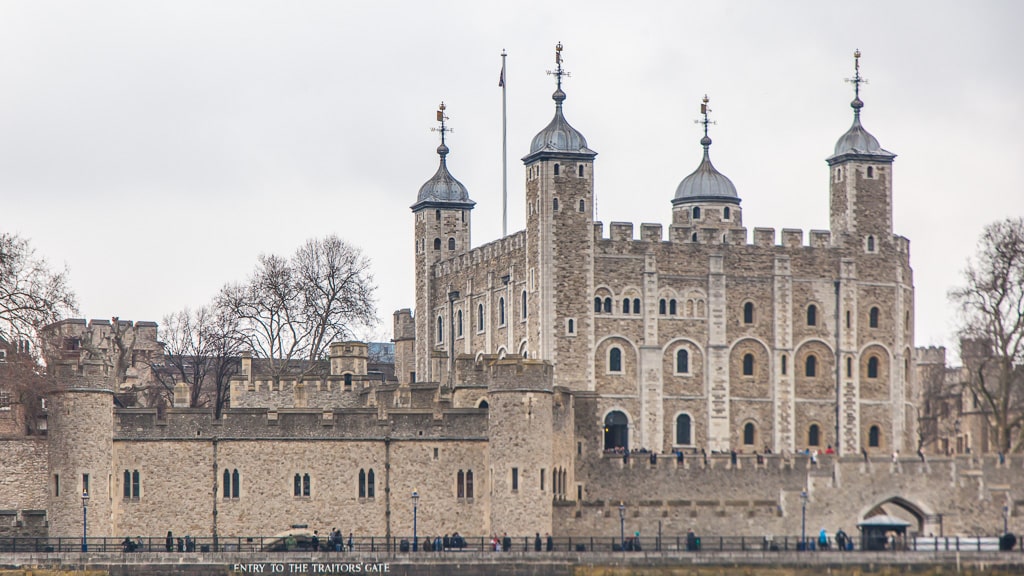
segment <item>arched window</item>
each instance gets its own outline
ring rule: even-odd
[[[816,305],[812,304],[807,308],[807,326],[816,326],[816,322],[817,310]]]
[[[367,498],[375,498],[375,475],[373,469],[369,469],[367,476]]]
[[[612,309],[612,300],[609,296],[604,299],[603,306],[603,311],[606,313],[611,313]]]
[[[691,241],[695,243],[698,241],[698,236],[696,232],[693,232],[691,236]]]
[[[852,358],[848,357],[847,356],[846,363],[846,376],[848,377],[852,377]]]
[[[463,470],[459,470],[457,474],[457,498],[461,499],[465,497],[465,475]]]
[[[692,444],[691,429],[691,417],[687,414],[679,414],[676,419],[676,439],[675,443],[678,445],[688,445]]]
[[[232,491],[231,490],[232,486],[230,481],[231,479],[230,471],[225,468],[223,475],[222,495],[225,500],[231,498]]]
[[[129,470],[125,470],[123,477],[123,499],[131,499],[131,475]]]
[[[609,450],[620,449],[628,451],[628,418],[622,411],[612,411],[605,417],[604,426],[604,449]]]
[[[232,498],[240,498],[240,475],[238,470],[234,469],[232,473]]]
[[[557,177],[560,173],[560,166],[557,162],[553,167],[553,174]]]
[[[443,342],[443,318],[440,316],[438,316],[437,321],[437,339],[438,343]]]
[[[746,302],[743,307],[743,320],[744,324],[753,324],[754,320],[754,304],[751,302]]]
[[[666,315],[667,313],[667,303],[666,299],[660,299],[659,302],[659,314],[662,315]]]
[[[868,437],[868,443],[869,447],[875,448],[880,447],[880,429],[878,425],[874,425],[870,427]]]
[[[781,374],[786,376],[787,372],[787,357],[784,353],[782,356],[781,354]]]
[[[747,446],[751,446],[755,444],[756,436],[756,428],[754,424],[749,422],[744,425],[743,434],[743,444]]]
[[[439,209],[435,210],[435,219],[436,221],[440,221],[441,219],[441,211],[442,210]]]
[[[578,165],[578,175],[579,177],[583,177],[584,175],[584,168],[583,164],[579,164],[581,165]]]
[[[688,351],[685,349],[681,349],[677,351],[676,358],[676,372],[682,374],[689,373],[689,362]]]
[[[568,319],[567,322],[567,331],[570,335],[575,333],[575,324],[574,319]]]
[[[818,424],[813,424],[809,427],[808,434],[808,446],[820,446],[820,430]]]
[[[602,310],[602,301],[600,297],[595,297],[594,300],[594,312],[599,314]]]
[[[633,299],[633,313],[635,314],[639,314],[641,313],[640,304],[640,300],[638,299]]]
[[[448,250],[451,251],[455,250],[456,246],[456,242],[454,237],[450,237],[448,240]]]
[[[676,300],[673,299],[669,301],[669,314],[673,316],[677,314],[677,304]]]
[[[302,479],[300,474],[296,473],[293,479],[293,496],[301,496],[302,492]]]
[[[558,211],[559,209],[559,203],[558,198],[553,198],[553,209],[554,211]]]
[[[810,377],[816,377],[816,356],[810,354],[805,361],[805,376]]]
[[[622,300],[622,311],[625,315],[630,313],[630,299],[626,298]]]
[[[867,251],[870,252],[874,252],[875,250],[875,240],[873,236],[869,235],[867,238]]]
[[[499,325],[505,325],[505,302],[503,297],[499,299]]]
[[[473,475],[473,472],[471,470],[466,472],[466,498],[470,499],[474,498]]]
[[[869,312],[869,328],[879,328],[879,307],[872,307]]]
[[[307,473],[303,475],[303,493],[302,495],[307,497],[310,496],[311,480],[310,475]]]
[[[731,216],[731,214],[730,207],[725,207],[723,210],[723,219],[725,220],[729,220]]]
[[[617,373],[622,371],[622,350],[616,347],[609,349],[608,371],[611,372]]]
[[[527,316],[527,294],[524,289],[521,296],[521,318],[526,320]]]
[[[580,213],[585,212],[585,201],[581,199],[579,202],[579,206],[578,209]],[[582,168],[581,166],[581,170],[582,172]]]
[[[692,216],[693,220],[700,219],[701,215],[701,211],[700,207],[693,207],[692,212]]]
[[[435,238],[434,241],[434,250],[440,250],[441,248],[441,242],[440,238]]]
[[[366,477],[365,470],[361,469],[358,476],[358,498],[366,498]]]
[[[748,353],[743,356],[743,375],[748,376],[754,376],[754,358],[753,354]]]
[[[874,168],[868,165],[867,170],[867,178],[873,178],[874,176]]]
[[[851,313],[848,309],[845,314],[846,325],[846,329],[851,327]]]
[[[871,356],[868,360],[868,378],[878,378],[879,364],[879,360],[877,356]]]
[[[477,328],[478,332],[484,331],[485,327],[484,308],[482,303],[478,305],[478,319]]]
[[[461,310],[459,310],[456,315],[456,333],[457,337],[463,337],[463,314]]]
[[[481,400],[477,408],[482,409],[489,409],[489,403],[485,400]]]

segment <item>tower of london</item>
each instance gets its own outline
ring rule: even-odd
[[[683,535],[688,528],[722,535],[798,534],[803,492],[818,522],[849,528],[880,509],[909,517],[914,532],[987,533],[990,519],[1024,501],[1019,458],[914,458],[919,447],[918,408],[923,400],[914,345],[914,285],[908,241],[892,229],[894,155],[864,128],[857,63],[851,124],[830,149],[823,145],[822,194],[829,194],[828,230],[744,228],[743,192],[714,163],[707,96],[703,101],[703,137],[691,148],[694,169],[664,194],[672,225],[597,222],[593,213],[599,154],[573,124],[559,55],[551,121],[536,133],[523,157],[526,228],[474,248],[471,192],[457,179],[442,106],[438,171],[420,187],[411,206],[415,257],[415,307],[393,313],[394,372],[371,370],[365,342],[333,343],[324,375],[275,379],[261,373],[259,359],[246,356],[231,383],[230,405],[218,419],[213,410],[178,406],[142,407],[120,399],[160,351],[156,324],[66,320],[45,330],[65,345],[47,359],[60,384],[48,393],[45,437],[0,437],[0,534],[81,535],[81,493],[90,494],[89,532],[102,536],[176,534],[236,536],[274,534],[294,524],[398,539],[413,534],[412,493],[417,493],[420,535],[441,533],[582,536],[618,534],[620,502],[633,530]],[[131,359],[113,357],[113,329],[134,335]],[[85,337],[93,343],[87,351],[75,343]]]

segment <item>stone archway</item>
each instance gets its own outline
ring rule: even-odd
[[[886,515],[903,519],[911,523],[910,530],[912,534],[926,535],[930,533],[937,534],[941,531],[937,515],[933,514],[922,506],[901,496],[890,496],[867,509],[861,516],[860,520],[865,520],[875,516]]]

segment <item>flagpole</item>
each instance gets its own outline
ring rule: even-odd
[[[502,237],[507,236],[507,132],[506,73],[506,51],[503,49],[501,56],[502,60],[501,84],[502,90],[502,177],[503,181],[502,194]]]

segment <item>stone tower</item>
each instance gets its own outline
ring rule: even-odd
[[[47,327],[48,339],[55,344],[54,349],[47,351],[47,361],[60,384],[48,394],[48,519],[50,536],[79,537],[83,534],[83,493],[89,494],[87,514],[89,534],[103,536],[113,534],[113,497],[117,495],[112,484],[114,391],[105,354],[99,354],[109,336],[109,322],[93,320],[88,331],[85,320],[74,319]],[[89,352],[82,348],[82,337],[88,333],[94,335]]]
[[[410,309],[404,308],[393,313],[393,339],[395,346],[395,374],[399,383],[404,386],[413,383],[415,372],[415,323]]]
[[[703,160],[696,170],[681,181],[672,200],[673,210],[673,226],[691,227],[691,242],[708,241],[707,234],[716,233],[721,234],[729,229],[742,227],[742,212],[740,206],[741,201],[732,182],[712,165],[709,155],[709,149],[712,142],[708,134],[709,117],[708,98],[705,94],[701,106],[701,113],[703,117],[704,135],[700,142],[704,150]]]
[[[527,283],[517,308],[522,315],[523,299],[526,305],[525,316],[530,344],[529,356],[551,361],[556,367],[555,384],[578,390],[588,389],[593,383],[593,362],[589,360],[593,342],[593,314],[591,303],[594,271],[593,172],[595,152],[588,148],[585,137],[567,122],[563,115],[563,102],[567,98],[561,87],[563,72],[561,57],[562,45],[556,46],[556,90],[553,95],[555,114],[550,123],[533,138],[529,154],[522,158],[526,168],[527,262]]]
[[[489,367],[488,410],[490,512],[489,531],[514,535],[551,532],[553,440],[553,415],[552,366],[547,362],[511,357],[496,362]]]
[[[854,113],[853,125],[835,144],[834,154],[826,160],[831,169],[830,188],[830,224],[833,241],[842,244],[862,245],[864,251],[871,252],[880,250],[882,244],[890,244],[892,240],[892,167],[895,154],[882,149],[877,139],[865,130],[861,124],[860,114],[864,104],[859,97],[859,86],[864,81],[859,74],[859,50],[855,54],[855,76],[851,81],[855,87],[855,98],[851,103]]]
[[[431,355],[437,345],[448,343],[447,350],[451,351],[452,335],[450,331],[449,310],[435,310],[432,305],[436,295],[458,289],[452,286],[434,286],[433,271],[436,263],[467,253],[471,245],[471,212],[476,203],[469,199],[467,188],[449,173],[445,161],[450,149],[445,145],[446,134],[449,130],[446,125],[445,107],[442,102],[437,112],[437,119],[440,124],[441,144],[436,150],[441,159],[435,175],[421,186],[415,204],[411,206],[414,216],[416,303],[415,325],[416,359],[415,373],[417,381],[436,381],[440,375],[432,373]]]

